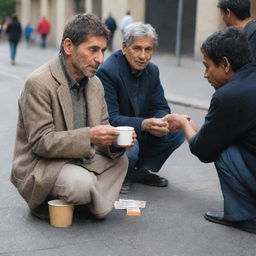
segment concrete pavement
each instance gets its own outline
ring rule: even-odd
[[[17,99],[23,86],[25,77],[33,70],[58,52],[57,49],[50,48],[43,50],[34,46],[27,48],[23,43],[18,47],[17,66],[10,66],[8,44],[0,42],[0,114],[1,118],[0,127],[0,160],[1,164],[0,195],[0,255],[21,256],[66,256],[70,255],[75,256],[83,255],[94,256],[125,256],[131,255],[142,256],[146,255],[169,256],[252,256],[256,255],[255,235],[208,222],[202,216],[206,210],[222,209],[222,197],[216,173],[213,164],[203,164],[195,157],[191,155],[186,142],[167,160],[160,173],[170,180],[169,188],[157,188],[135,184],[131,194],[119,197],[132,199],[147,200],[147,205],[140,217],[127,216],[124,210],[113,210],[105,221],[96,221],[80,215],[75,215],[74,222],[70,228],[52,228],[48,222],[31,217],[25,203],[9,180],[17,117]],[[207,108],[212,90],[202,77],[203,67],[201,63],[188,59],[182,59],[182,68],[176,67],[176,60],[170,55],[158,55],[152,60],[159,65],[163,84],[168,99],[182,104],[171,104],[174,112],[189,114],[198,124],[202,123],[206,111],[201,109]]]

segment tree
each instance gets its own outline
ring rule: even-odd
[[[0,23],[2,23],[5,19],[6,17],[11,16],[14,12],[15,14],[16,8],[16,2],[18,1],[14,0],[0,0]]]

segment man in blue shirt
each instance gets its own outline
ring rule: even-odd
[[[164,118],[169,122],[169,129],[173,131],[182,130],[188,141],[191,152],[195,155],[203,162],[214,162],[217,170],[224,199],[224,211],[209,211],[203,216],[209,221],[234,227],[249,232],[256,233],[256,117],[255,113],[256,105],[255,97],[256,93],[256,68],[255,64],[251,64],[251,55],[247,39],[241,29],[234,27],[228,27],[215,33],[204,42],[201,48],[204,58],[205,71],[204,76],[216,90],[212,97],[211,103],[203,125],[199,130],[195,124],[182,116],[178,115],[170,115]]]

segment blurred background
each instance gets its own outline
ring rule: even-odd
[[[79,13],[90,12],[95,14],[103,21],[108,17],[110,13],[117,23],[117,28],[113,40],[113,50],[119,49],[121,44],[121,33],[119,25],[126,12],[130,11],[135,21],[140,21],[148,23],[155,27],[159,35],[159,40],[158,53],[175,53],[175,48],[177,51],[177,25],[180,25],[180,54],[199,59],[201,56],[200,49],[201,44],[207,36],[224,26],[222,22],[219,10],[217,7],[218,0],[122,0],[0,0],[0,20],[1,28],[4,29],[10,15],[16,12],[23,27],[29,24],[33,27],[35,32],[40,18],[46,17],[51,25],[51,32],[48,38],[48,45],[59,47],[62,35],[63,28],[67,20],[75,14]],[[251,0],[253,16],[255,17],[256,11],[256,0]],[[38,39],[35,33],[31,40],[37,41]]]

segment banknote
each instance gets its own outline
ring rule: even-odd
[[[145,208],[146,204],[146,201],[135,200],[127,199],[119,199],[119,201],[115,201],[114,205],[115,209],[128,209],[126,208],[130,207]]]

